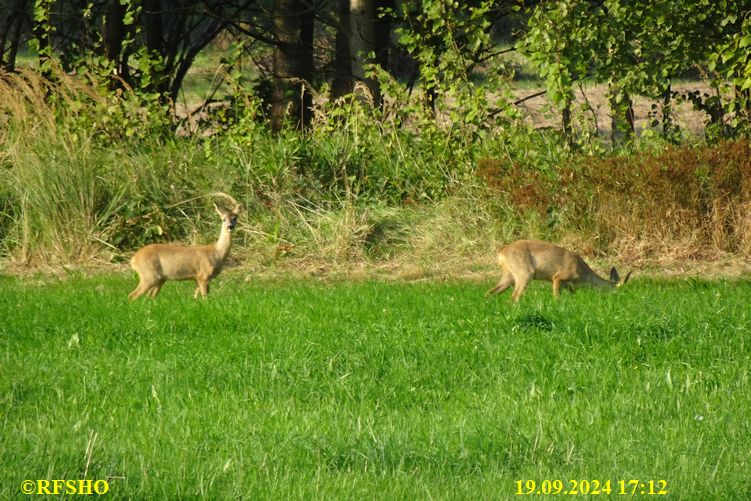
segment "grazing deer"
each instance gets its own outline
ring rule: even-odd
[[[558,299],[561,286],[573,292],[574,286],[587,285],[610,289],[621,286],[629,280],[631,272],[621,281],[615,268],[611,269],[610,280],[605,280],[592,270],[578,254],[548,242],[533,240],[518,240],[507,245],[498,252],[497,261],[502,270],[501,281],[485,295],[500,294],[513,285],[514,289],[511,299],[514,303],[518,302],[532,279],[552,281],[553,287],[553,294]]]
[[[241,207],[235,202],[235,208],[229,210],[214,203],[214,207],[222,219],[221,233],[217,242],[209,245],[196,245],[192,246],[165,244],[151,244],[142,248],[133,255],[130,262],[133,269],[139,276],[140,281],[136,289],[128,295],[131,300],[147,294],[153,298],[157,296],[163,284],[168,280],[196,280],[197,284],[194,295],[196,299],[199,293],[205,298],[209,291],[209,282],[220,273],[229,254],[232,236]]]

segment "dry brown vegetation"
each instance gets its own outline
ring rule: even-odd
[[[533,210],[541,215],[557,213],[560,219],[559,236],[587,255],[612,255],[625,262],[669,266],[696,261],[714,261],[733,256],[745,261],[751,256],[751,148],[747,139],[695,147],[672,147],[660,153],[600,158],[581,158],[574,165],[560,170],[556,177],[546,177],[536,172],[526,172],[518,165],[508,167],[488,158],[479,162],[478,171],[491,189],[504,196],[520,211]]]

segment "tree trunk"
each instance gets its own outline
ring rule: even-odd
[[[338,24],[336,34],[334,66],[334,76],[331,89],[331,98],[334,99],[349,94],[353,91],[352,66],[352,62],[349,43],[350,35],[350,0],[337,0],[337,10]]]
[[[163,56],[164,52],[163,24],[162,15],[162,8],[160,0],[142,0],[143,8],[142,20],[145,38],[146,47],[151,51]]]
[[[395,9],[395,0],[375,0],[375,20],[374,24],[375,34],[375,47],[376,61],[383,69],[388,70],[391,41],[391,27],[392,21],[390,15],[382,16],[378,16],[383,9]]]
[[[191,46],[179,60],[178,64],[172,68],[167,68],[171,73],[165,75],[163,88],[168,89],[167,94],[173,102],[177,101],[180,89],[185,78],[197,55],[223,31],[227,24],[225,21],[215,19],[210,22],[201,33],[196,36]],[[169,74],[171,77],[167,78]]]
[[[567,102],[562,111],[562,124],[565,137],[569,145],[573,145],[573,133],[572,126],[571,107],[571,103]]]
[[[124,82],[128,82],[128,73],[122,49],[126,33],[124,22],[124,18],[126,11],[126,7],[121,4],[119,0],[110,0],[107,5],[104,21],[102,40],[103,39],[105,57],[115,65],[115,75],[120,77],[121,80],[113,79],[110,83],[110,89],[122,88]]]
[[[301,59],[298,77],[301,80],[296,88],[300,97],[300,105],[296,115],[298,118],[297,124],[299,128],[305,129],[310,125],[313,115],[313,103],[312,84],[315,72],[314,61],[314,33],[315,35],[314,13],[309,3],[305,2],[306,12],[301,14]]]
[[[142,0],[143,9],[141,19],[143,29],[145,45],[151,58],[161,58],[161,71],[152,65],[143,70],[149,72],[147,91],[155,91],[164,97],[168,94],[170,85],[168,76],[173,68],[175,63],[174,57],[168,61],[164,50],[170,50],[177,54],[179,47],[165,47],[162,12],[163,6],[161,0]],[[185,17],[185,14],[179,12],[171,15]]]
[[[669,83],[663,93],[663,100],[661,112],[662,112],[662,131],[664,137],[669,138],[673,134],[674,130],[672,115],[672,108],[671,104],[672,98],[672,93],[671,86]]]
[[[273,71],[274,85],[272,94],[271,123],[272,131],[277,132],[281,130],[288,112],[298,128],[306,128],[310,123],[312,116],[312,95],[308,87],[313,75],[313,43],[314,21],[313,13],[305,0],[275,0],[273,15],[274,27],[277,45],[274,50],[273,63]]]
[[[368,55],[376,50],[375,35],[375,0],[350,0],[350,52],[352,60],[352,72],[355,79],[365,84],[372,98],[373,106],[379,106],[381,98],[378,84],[375,80],[366,77],[365,65],[371,62]]]
[[[633,103],[628,93],[611,84],[609,90],[609,97],[611,109],[611,139],[614,144],[620,142],[632,140],[634,135],[634,116]]]
[[[9,72],[14,71],[17,54],[23,27],[26,22],[27,16],[27,0],[16,0],[12,8],[10,15],[6,20],[0,41],[0,67]]]
[[[633,101],[628,93],[624,93],[624,102],[626,103],[625,112],[625,116],[628,136],[632,139],[635,134],[635,115]]]

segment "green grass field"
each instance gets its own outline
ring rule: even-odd
[[[125,298],[136,282],[129,274],[64,280],[0,278],[0,499],[20,498],[23,479],[109,479],[111,498],[169,499],[199,496],[215,499],[532,499],[516,495],[518,480],[588,480],[611,481],[612,498],[644,497],[618,494],[620,480],[665,481],[668,495],[646,498],[695,499],[747,499],[751,494],[751,384],[749,282],[653,281],[637,278],[613,295],[583,290],[554,302],[547,284],[535,283],[516,308],[506,296],[487,300],[482,296],[491,283],[280,280],[249,281],[237,270],[219,276],[207,301],[192,300],[193,284],[168,282],[158,300],[129,303]]]

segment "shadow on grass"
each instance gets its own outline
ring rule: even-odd
[[[512,331],[533,332],[531,331],[551,332],[554,328],[554,324],[552,320],[538,312],[533,312],[529,313],[525,313],[521,315],[513,321]]]

